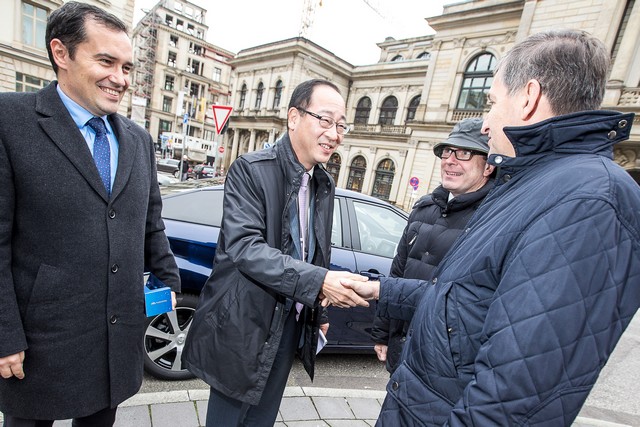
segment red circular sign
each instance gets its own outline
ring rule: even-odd
[[[224,153],[225,150],[223,146],[222,146],[218,148],[219,153]]]

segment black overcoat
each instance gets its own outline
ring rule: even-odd
[[[143,273],[146,266],[177,292],[180,286],[177,268],[164,231],[152,140],[147,131],[117,113],[108,117],[119,142],[118,166],[111,198],[107,195],[85,140],[59,97],[54,82],[37,93],[0,93],[0,358],[25,350],[25,379],[0,379],[0,411],[17,417],[59,419],[83,416],[120,403],[137,392],[141,384],[144,322]]]

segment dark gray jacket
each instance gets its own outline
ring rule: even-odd
[[[393,260],[390,276],[403,278],[429,280],[437,266],[458,237],[463,232],[466,225],[493,185],[493,180],[489,180],[482,188],[477,191],[460,195],[449,201],[449,192],[440,185],[432,193],[421,198],[414,206],[398,246],[397,253]],[[386,367],[391,374],[397,367],[409,322],[376,316],[374,322],[371,335],[375,343],[388,345]]]
[[[144,314],[143,275],[145,265],[164,282],[179,292],[180,284],[178,270],[164,231],[152,138],[145,130],[124,117],[115,114],[108,117],[119,141],[118,166],[112,193],[109,199],[85,140],[57,93],[55,81],[38,93],[0,93],[0,358],[25,350],[25,379],[0,379],[0,410],[16,417],[58,419],[85,416],[110,406],[114,407],[137,392],[142,382]]]
[[[316,244],[310,243],[310,264],[288,255],[298,249],[297,226],[297,194],[304,168],[295,157],[287,134],[271,148],[246,154],[234,161],[226,178],[222,225],[212,273],[203,289],[184,350],[183,361],[188,369],[215,389],[232,398],[254,405],[258,404],[280,343],[284,322],[284,306],[295,301],[305,304],[303,312],[306,343],[300,355],[312,379],[320,311],[317,298],[329,266],[334,195],[334,184],[328,173],[320,166],[316,166],[310,186],[311,212],[310,224]]]

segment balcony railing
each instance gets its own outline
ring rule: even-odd
[[[384,125],[376,124],[378,125],[364,124],[353,124],[353,132],[366,133],[373,133],[392,134],[401,135],[406,133],[406,126],[402,125],[401,126],[389,125]]]
[[[625,107],[640,107],[640,88],[626,88],[622,90],[620,98],[618,102],[618,106]]]

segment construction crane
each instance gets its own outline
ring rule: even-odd
[[[302,7],[301,23],[300,27],[299,36],[307,38],[311,29],[314,21],[316,8],[322,6],[322,0],[304,0]],[[378,5],[380,0],[362,0],[367,6],[383,19],[386,19],[384,15],[380,12]]]

